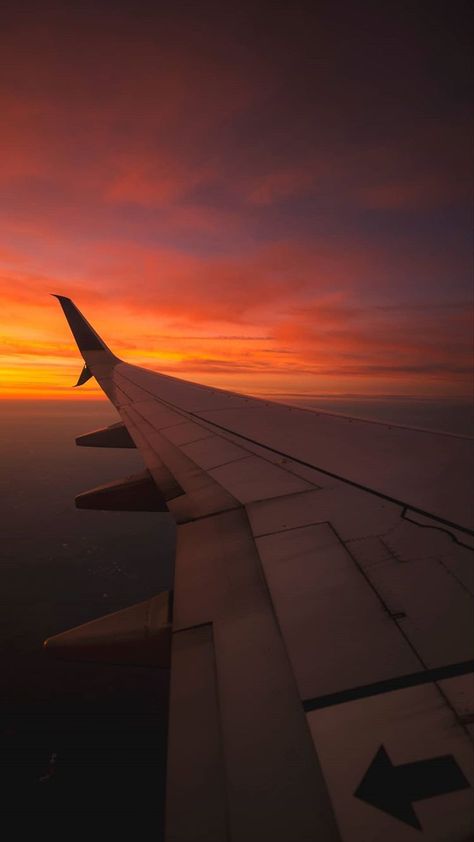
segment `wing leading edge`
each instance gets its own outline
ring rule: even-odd
[[[139,448],[148,472],[178,524],[170,635],[171,677],[167,805],[167,840],[315,840],[411,839],[415,827],[432,840],[468,837],[471,822],[469,785],[473,782],[472,751],[466,689],[472,670],[472,568],[466,543],[472,534],[466,497],[472,448],[470,440],[298,410],[187,382],[128,365],[114,355],[69,299],[58,296],[86,365],[117,409],[133,443]],[[415,778],[400,802],[384,791],[396,773],[408,781],[408,766]],[[383,789],[365,797],[374,760],[385,757]],[[433,792],[425,780],[437,757],[452,757]],[[90,650],[91,628],[85,635]]]

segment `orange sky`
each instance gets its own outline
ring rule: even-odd
[[[71,296],[115,352],[125,360],[212,385],[260,394],[323,393],[469,395],[472,359],[469,99],[468,46],[460,6],[438,26],[425,27],[411,14],[395,9],[340,23],[329,6],[296,15],[284,6],[271,20],[239,7],[223,17],[215,6],[137,15],[130,4],[118,3],[112,20],[104,3],[93,8],[45,6],[25,18],[14,12],[7,16],[2,47],[5,69],[0,96],[3,125],[0,140],[0,292],[2,303],[0,334],[0,396],[5,397],[95,397],[93,382],[72,393],[81,363],[53,293]]]

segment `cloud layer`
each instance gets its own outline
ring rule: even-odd
[[[112,17],[105,3],[73,8],[45,4],[24,16],[14,11],[4,17],[3,71],[0,100],[3,122],[0,155],[0,269],[3,394],[67,395],[77,366],[75,351],[49,291],[70,295],[122,357],[216,385],[255,392],[467,393],[470,388],[472,271],[468,172],[470,159],[469,43],[466,34],[467,3],[450,10],[431,3],[429,17],[412,8],[368,6],[340,22],[332,4],[282,6],[272,14],[240,4],[224,15],[217,5],[203,3],[198,10],[176,3],[167,12],[147,4],[117,4]],[[89,383],[83,394],[95,394]]]

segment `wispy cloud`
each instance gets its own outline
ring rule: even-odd
[[[472,256],[466,172],[470,171],[470,102],[465,90],[462,50],[447,54],[448,34],[438,43],[437,28],[416,27],[403,8],[381,10],[361,27],[359,15],[348,9],[342,20],[329,5],[306,12],[279,6],[269,18],[235,5],[231,14],[205,3],[182,14],[172,7],[154,10],[146,19],[125,4],[111,18],[102,6],[33,10],[28,16],[6,13],[2,51],[5,73],[1,87],[0,183],[2,190],[0,260],[5,391],[63,392],[78,357],[50,291],[72,296],[122,356],[229,388],[299,390],[360,391],[362,379],[367,391],[399,391],[468,390]],[[388,13],[404,43],[403,55],[386,36]],[[454,27],[453,43],[462,44],[465,31],[447,14],[442,32]]]

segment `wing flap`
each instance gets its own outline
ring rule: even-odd
[[[191,811],[189,826],[201,816],[199,797],[203,779],[207,773],[209,752],[194,754],[191,765],[184,741],[194,725],[193,693],[194,683],[189,682],[190,666],[181,651],[189,634],[191,646],[197,630],[208,629],[208,657],[214,661],[214,670],[209,674],[207,693],[216,695],[222,745],[222,776],[225,780],[228,830],[221,838],[244,840],[265,838],[280,842],[296,839],[309,842],[315,839],[335,840],[339,838],[323,778],[309,740],[305,719],[290,665],[261,570],[260,561],[244,510],[240,508],[178,527],[175,582],[174,630],[172,660],[171,719],[168,754],[172,759],[172,804],[176,804],[177,792],[187,793],[186,809]],[[194,834],[179,836],[175,831],[174,809],[167,828],[169,838],[197,838]],[[197,681],[198,705],[201,691],[200,676]],[[188,704],[180,703],[184,693]]]
[[[331,488],[253,503],[246,508],[279,621],[290,653],[303,698],[308,699],[383,681],[387,678],[469,662],[472,657],[472,557],[469,549],[456,543],[449,534],[434,527],[418,526],[405,520],[400,507],[339,483]],[[325,654],[316,656],[316,641],[326,641]]]

